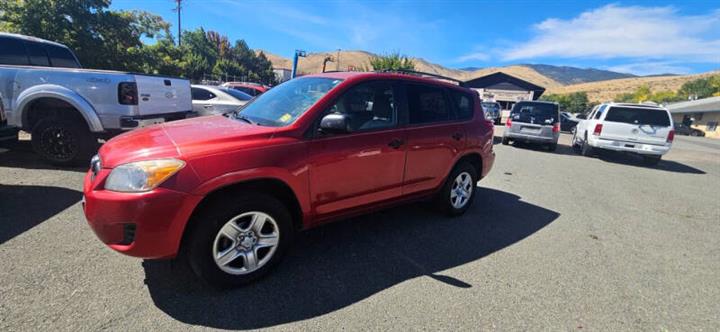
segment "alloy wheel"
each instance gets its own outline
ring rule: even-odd
[[[471,196],[474,184],[472,180],[472,176],[467,172],[461,172],[455,179],[453,183],[452,187],[450,191],[450,202],[454,209],[461,209],[468,203]]]
[[[278,224],[270,215],[257,211],[243,213],[234,217],[222,226],[215,238],[212,250],[214,261],[221,270],[229,274],[238,275],[248,274],[258,270],[268,263],[277,249],[280,236]]]

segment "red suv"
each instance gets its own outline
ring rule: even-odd
[[[118,136],[104,144],[93,161],[84,181],[84,211],[90,225],[99,238],[114,250],[128,255],[151,259],[181,257],[187,258],[194,272],[209,283],[220,286],[234,286],[254,280],[269,271],[278,262],[289,247],[295,233],[343,217],[372,211],[399,203],[431,197],[450,216],[463,214],[473,202],[476,182],[489,172],[494,162],[492,123],[485,120],[477,94],[471,90],[439,80],[398,73],[327,73],[291,80],[270,90],[235,113],[177,121],[137,130]]]

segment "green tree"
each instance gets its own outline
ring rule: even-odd
[[[589,107],[589,101],[586,92],[575,92],[573,93],[560,95],[558,94],[549,94],[541,96],[541,100],[557,102],[561,110],[572,113],[581,113],[586,111]]]
[[[415,65],[413,60],[406,56],[402,55],[398,53],[392,53],[385,55],[373,56],[370,60],[370,65],[372,69],[377,71],[384,70],[415,70]]]

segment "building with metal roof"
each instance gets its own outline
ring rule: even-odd
[[[463,83],[464,86],[476,90],[483,101],[494,101],[499,103],[503,111],[502,116],[503,123],[507,117],[514,104],[519,101],[536,100],[545,92],[545,88],[513,76],[501,72],[497,72],[492,74],[476,78]]]
[[[717,125],[720,121],[720,96],[713,97],[689,101],[680,102],[666,105],[672,116],[675,123],[682,123],[705,132],[706,137],[720,138],[720,130]]]

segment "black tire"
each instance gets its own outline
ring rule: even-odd
[[[643,158],[643,163],[648,166],[653,166],[657,165],[660,161],[661,160],[661,156],[642,156]]]
[[[76,121],[54,117],[48,117],[39,120],[32,130],[32,146],[36,153],[49,162],[55,165],[62,166],[67,166],[84,165],[88,163],[97,145],[97,141],[87,128],[86,124],[79,121]]]
[[[689,135],[690,136],[699,136],[699,133],[696,131],[691,131]]]
[[[462,215],[467,211],[472,204],[477,190],[476,186],[478,179],[477,170],[469,163],[463,162],[459,164],[451,171],[442,188],[435,198],[436,204],[441,211],[451,217]],[[469,197],[466,197],[465,205],[459,206],[453,204],[452,193],[456,178],[458,178],[461,174],[465,174],[469,175],[471,183]]]
[[[556,151],[557,147],[557,143],[552,143],[547,145],[548,151],[552,152]]]
[[[580,150],[582,156],[591,157],[593,154],[593,149],[588,143],[587,135],[585,135],[585,138],[582,143]]]
[[[510,141],[508,138],[503,137],[502,140],[502,145],[509,145]]]
[[[223,198],[209,204],[193,217],[187,244],[187,248],[183,248],[183,253],[187,258],[190,266],[195,274],[210,285],[219,288],[227,288],[240,286],[254,281],[271,271],[281,260],[293,241],[294,233],[291,217],[287,207],[277,199],[272,196],[261,194],[243,194],[233,197]],[[256,270],[243,274],[232,274],[222,270],[214,258],[214,249],[217,244],[216,239],[221,229],[231,220],[236,217],[249,212],[260,212],[268,215],[275,221],[279,238],[274,253],[267,251],[273,256]],[[259,251],[252,250],[255,254],[255,259],[261,262],[263,258]],[[237,256],[243,263],[245,258]]]

